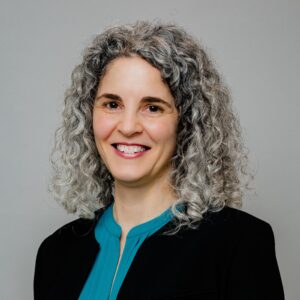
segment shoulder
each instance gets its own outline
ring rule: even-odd
[[[241,243],[250,244],[258,242],[267,243],[270,245],[274,244],[274,236],[272,228],[268,222],[257,217],[247,212],[231,207],[225,206],[224,208],[218,211],[207,211],[194,230],[192,230],[186,227],[178,233],[179,237],[182,234],[192,241],[198,240],[200,245],[205,241],[209,245],[214,245],[221,248],[227,247],[231,248]]]
[[[101,209],[95,212],[95,218],[92,219],[78,218],[62,226],[57,229],[51,234],[44,239],[40,245],[38,252],[43,252],[41,251],[47,250],[47,252],[51,251],[55,251],[56,248],[61,250],[65,248],[70,247],[79,242],[90,240],[94,240],[94,229],[97,222],[105,209]]]
[[[271,225],[266,221],[259,218],[247,212],[234,208],[226,206],[222,210],[215,212],[209,212],[204,216],[203,222],[211,225],[212,226],[224,226],[230,228],[237,228],[241,230],[266,230],[270,229]]]
[[[99,245],[94,236],[94,228],[101,213],[101,211],[97,211],[95,219],[87,219],[79,218],[62,226],[56,230],[50,235],[43,240],[38,249],[35,262],[34,281],[34,294],[40,298],[38,299],[50,298],[50,296],[45,298],[45,295],[50,291],[50,287],[57,284],[57,289],[53,291],[65,291],[66,285],[60,290],[60,281],[68,285],[71,283],[70,278],[77,280],[86,276],[85,274],[93,262],[99,250]]]
[[[246,244],[253,243],[260,243],[271,246],[274,246],[274,235],[272,227],[268,222],[257,217],[247,212],[231,207],[225,206],[221,211],[215,212],[210,212],[206,214],[203,220],[203,224],[199,226],[199,231],[202,225],[203,227],[203,229],[215,233],[215,235],[220,237],[220,239],[225,239],[230,240],[233,244],[240,243]]]
[[[210,212],[206,214],[195,231],[190,231],[186,234],[188,242],[196,246],[198,252],[204,248],[205,256],[214,258],[220,266],[231,266],[234,262],[238,266],[245,266],[245,269],[252,267],[250,263],[256,266],[258,262],[262,264],[269,264],[272,268],[276,269],[275,244],[273,229],[269,223],[251,214],[241,210],[225,206],[223,209],[217,212]]]

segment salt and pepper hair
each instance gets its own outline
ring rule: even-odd
[[[177,195],[177,202],[172,205],[172,211],[175,215],[176,227],[172,233],[176,232],[183,226],[194,228],[207,211],[220,211],[225,205],[239,208],[242,204],[242,198],[249,179],[247,152],[243,144],[239,121],[233,109],[229,92],[200,43],[177,24],[159,22],[138,21],[134,23],[110,27],[96,37],[90,46],[85,49],[82,62],[73,70],[71,87],[66,91],[62,123],[55,133],[55,144],[51,154],[51,160],[54,172],[49,187],[55,198],[71,213],[75,213],[84,218],[92,219],[96,210],[111,203],[114,198],[114,179],[104,164],[96,148],[92,125],[92,115],[95,96],[99,82],[105,73],[106,68],[111,61],[119,57],[129,57],[138,55],[160,71],[163,81],[168,85],[175,100],[175,105],[179,113],[179,119],[177,131],[176,149],[171,161],[170,183]],[[177,203],[184,203],[187,210],[181,211],[176,208]]]

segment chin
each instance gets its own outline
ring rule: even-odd
[[[116,173],[112,175],[116,181],[125,182],[129,182],[127,183],[134,182],[141,182],[139,181],[143,180],[144,176],[140,175],[127,173],[125,174]]]

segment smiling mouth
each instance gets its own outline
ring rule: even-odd
[[[142,145],[138,146],[139,145],[132,145],[134,146],[120,144],[114,143],[116,144],[112,144],[113,147],[120,152],[127,154],[133,154],[147,151],[147,150],[151,149],[150,147]]]

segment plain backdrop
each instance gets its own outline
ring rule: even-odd
[[[0,121],[1,154],[0,183],[1,187],[0,248],[0,300],[28,300],[34,298],[32,285],[36,252],[42,240],[60,226],[76,217],[66,213],[53,199],[47,191],[50,169],[49,154],[53,144],[54,132],[60,120],[64,92],[70,83],[70,75],[74,66],[80,62],[83,49],[89,44],[93,37],[110,25],[133,22],[139,19],[173,21],[183,26],[203,43],[231,90],[235,108],[239,115],[244,133],[245,142],[249,149],[251,165],[256,175],[254,183],[256,193],[249,193],[245,198],[244,210],[270,223],[274,231],[276,242],[276,251],[287,300],[297,300],[300,296],[299,282],[300,272],[299,254],[300,250],[299,234],[300,230],[299,199],[299,121],[300,19],[300,1],[230,0],[184,1],[180,0],[164,1],[107,1],[97,0],[33,1],[1,0],[0,5],[0,83],[1,116]]]

